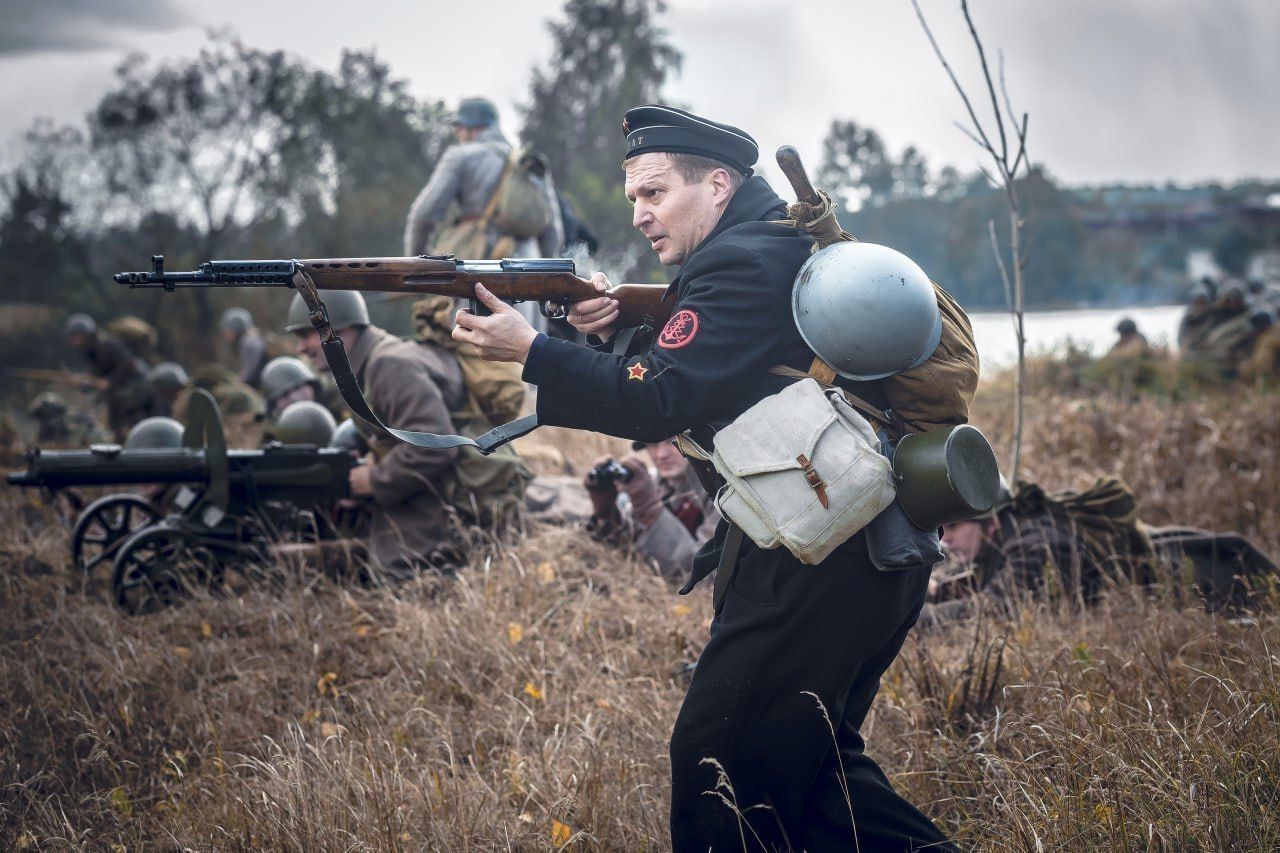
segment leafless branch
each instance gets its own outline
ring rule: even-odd
[[[983,147],[994,157],[995,151],[981,123],[978,119],[966,92],[959,82],[950,65],[947,61],[929,27],[917,0],[911,0],[912,5],[933,49],[935,54],[947,73],[952,83],[962,100],[972,122],[978,134],[981,138]]]
[[[1004,163],[1008,164],[1008,146],[1001,109],[997,97],[983,44],[974,24],[969,9],[968,0],[961,0],[961,9],[977,51],[990,98],[993,111],[1001,144],[1000,160]]]
[[[1024,243],[1022,206],[1017,185],[1019,169],[1029,168],[1026,142],[1029,120],[1026,112],[1019,118],[1012,105],[1005,79],[1005,65],[1002,51],[997,51],[999,92],[988,61],[986,51],[971,14],[968,0],[960,0],[961,11],[977,53],[994,118],[999,151],[992,142],[992,136],[977,116],[971,101],[939,46],[922,12],[918,0],[911,0],[918,19],[934,52],[960,98],[973,126],[973,131],[957,123],[963,133],[987,152],[999,180],[979,164],[979,170],[992,186],[1004,190],[1009,224],[1008,263],[999,243],[994,220],[988,221],[988,234],[1014,327],[1017,349],[1017,362],[1014,387],[1014,429],[1010,478],[1016,481],[1019,474],[1023,429],[1025,362],[1024,293],[1023,272],[1028,255],[1029,239]],[[1007,124],[1014,134],[1014,147],[1011,153]]]

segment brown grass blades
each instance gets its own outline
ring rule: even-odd
[[[9,521],[0,538],[0,849],[133,848],[378,850],[555,849],[659,850],[667,848],[667,738],[684,689],[683,663],[694,659],[706,636],[709,589],[680,600],[646,567],[566,530],[536,530],[511,549],[479,549],[460,579],[445,589],[427,580],[394,592],[349,590],[301,569],[251,585],[238,596],[200,594],[187,605],[144,618],[126,618],[98,596],[85,596],[67,566],[66,523],[31,495],[2,490],[0,511]],[[1121,588],[1094,610],[1027,604],[1010,617],[985,616],[913,638],[888,676],[867,728],[871,747],[898,787],[959,838],[985,850],[1273,849],[1280,845],[1280,630],[1273,614],[1237,625]],[[1239,529],[1275,554],[1280,540],[1276,466],[1280,437],[1272,397],[1226,393],[1183,402],[1042,390],[1028,400],[1026,464],[1048,488],[1089,482],[1096,473],[1119,472],[1136,488],[1145,519]],[[548,432],[547,469],[579,471],[616,442]],[[984,389],[980,413],[1002,412],[998,384]],[[1004,446],[1000,415],[978,421]]]

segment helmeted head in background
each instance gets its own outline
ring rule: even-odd
[[[455,137],[460,143],[474,140],[485,130],[498,124],[498,113],[495,105],[488,99],[481,97],[473,97],[462,100],[452,119]]]
[[[1125,317],[1120,320],[1115,327],[1115,331],[1123,337],[1132,335],[1137,333],[1138,329],[1135,321],[1129,317]]]
[[[233,344],[253,327],[253,318],[249,311],[242,307],[232,307],[227,309],[221,314],[218,325],[220,331],[226,341]]]
[[[331,413],[321,405],[312,401],[300,401],[291,404],[281,412],[270,431],[276,440],[284,444],[301,444],[328,447],[333,438],[337,424]]]
[[[64,325],[64,336],[68,344],[72,349],[82,352],[86,350],[95,337],[97,332],[96,322],[90,315],[83,313],[75,313],[68,317]]]
[[[324,358],[319,335],[315,330],[310,320],[310,313],[301,295],[295,293],[289,308],[285,324],[285,331],[294,335],[297,355],[306,357],[319,371],[328,371],[327,362]],[[362,294],[355,291],[324,291],[322,298],[332,328],[342,336],[350,330],[359,330],[371,325],[367,304]]]
[[[999,526],[998,514],[1013,503],[1013,495],[1008,482],[1002,474],[999,478],[998,495],[995,503],[989,511],[974,518],[950,523],[944,525],[942,540],[950,557],[955,561],[962,564],[972,563],[978,558],[986,544],[992,541]]]
[[[271,360],[263,368],[260,384],[261,389],[266,401],[269,414],[281,410],[294,402],[317,399],[319,380],[314,370],[299,358],[288,356],[282,356]]]

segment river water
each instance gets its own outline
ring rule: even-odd
[[[1096,355],[1104,354],[1116,338],[1115,325],[1125,316],[1133,318],[1141,332],[1155,345],[1175,346],[1177,328],[1184,309],[1182,305],[1025,312],[1026,351],[1029,355],[1062,350],[1069,342]],[[1016,360],[1016,340],[1010,315],[1005,312],[974,312],[969,314],[972,323],[984,373],[992,369],[1008,366]]]

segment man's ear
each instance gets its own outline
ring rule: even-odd
[[[710,175],[715,201],[720,204],[727,203],[732,194],[732,182],[731,177],[725,168],[715,168]]]

